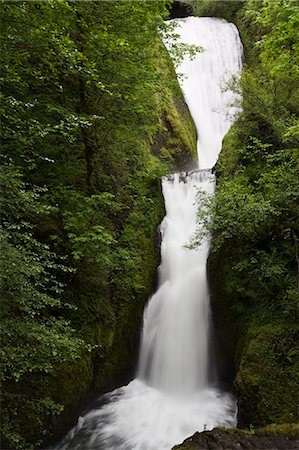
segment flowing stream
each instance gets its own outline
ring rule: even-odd
[[[214,192],[214,180],[210,170],[217,160],[223,137],[233,122],[236,108],[233,104],[236,94],[222,89],[233,74],[241,74],[242,47],[236,27],[220,19],[189,17],[177,20],[180,27],[178,31],[183,42],[200,45],[205,50],[192,61],[185,59],[177,71],[188,76],[180,82],[198,132],[198,170],[189,173],[178,173],[164,178],[162,183],[166,214],[160,227],[162,238],[158,289],[150,299],[145,310],[138,369],[136,378],[128,384],[106,395],[103,405],[86,413],[56,449],[60,450],[75,449],[120,450],[169,450],[197,431],[201,431],[219,426],[236,426],[236,403],[232,395],[218,388],[211,376],[212,349],[209,344],[210,328],[210,315],[209,296],[206,273],[206,262],[210,245],[206,241],[198,250],[190,250],[185,247],[196,229],[196,193],[199,188],[210,193]]]

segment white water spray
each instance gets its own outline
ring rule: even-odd
[[[166,215],[161,225],[162,240],[158,290],[151,298],[145,311],[137,379],[105,396],[106,404],[80,417],[77,425],[66,437],[57,449],[138,450],[168,450],[195,432],[220,426],[234,426],[236,419],[236,406],[232,396],[212,386],[209,377],[209,298],[206,274],[206,263],[209,247],[206,242],[197,250],[185,249],[196,228],[196,212],[195,197],[198,188],[213,193],[214,181],[210,170],[200,170],[189,174],[175,174],[163,180],[163,193],[165,201]],[[181,26],[179,30],[183,42],[200,45],[206,50],[193,61],[185,60],[178,71],[189,76],[182,83],[184,94],[198,131],[198,149],[199,169],[210,169],[215,163],[219,154],[223,137],[233,120],[234,107],[229,106],[235,98],[232,93],[222,91],[221,87],[232,75],[240,73],[242,48],[235,26],[219,19],[189,17],[178,21]]]

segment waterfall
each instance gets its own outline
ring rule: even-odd
[[[180,35],[180,40],[185,43],[200,45],[204,50],[193,62],[186,58],[178,69],[179,73],[187,74],[188,78],[183,79],[182,84],[184,95],[197,129],[198,137],[198,160],[200,169],[212,168],[216,162],[221,148],[223,138],[233,122],[239,109],[235,104],[238,99],[237,95],[226,87],[233,75],[240,75],[242,67],[242,59],[243,49],[236,26],[221,19],[189,17],[190,18],[176,20],[179,26],[177,30]]]
[[[208,341],[209,307],[206,274],[206,261],[208,253],[208,243],[204,243],[198,251],[191,251],[185,247],[195,231],[196,221],[196,208],[194,204],[197,188],[202,187],[211,192],[213,188],[210,171],[200,171],[184,177],[179,172],[163,180],[163,193],[165,201],[166,214],[161,226],[162,241],[161,248],[161,265],[159,269],[159,288],[150,300],[144,314],[144,320],[138,376],[152,386],[174,395],[186,395],[194,393],[208,385]]]
[[[197,128],[199,170],[190,173],[178,173],[164,178],[162,183],[166,214],[160,227],[162,238],[158,289],[150,299],[145,310],[138,371],[135,379],[128,384],[106,395],[104,404],[79,418],[77,425],[56,449],[139,450],[168,450],[195,432],[220,426],[234,426],[236,422],[236,404],[232,395],[215,387],[209,378],[209,363],[211,359],[209,344],[210,306],[206,272],[206,262],[210,244],[204,242],[198,250],[191,250],[186,247],[196,228],[196,193],[199,188],[210,193],[214,191],[214,180],[210,170],[217,160],[223,137],[233,121],[237,108],[233,105],[236,95],[222,89],[232,74],[240,74],[242,47],[236,27],[220,19],[190,17],[178,20],[180,27],[178,31],[183,42],[199,45],[205,49],[192,62],[186,58],[177,70],[187,75],[181,82],[185,98]]]

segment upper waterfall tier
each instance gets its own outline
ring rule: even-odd
[[[188,18],[174,20],[178,23],[177,32],[180,36],[179,42],[200,45],[203,49],[192,62],[189,58],[185,58],[181,65],[177,69],[177,73],[186,75],[180,81],[184,95],[197,129],[198,137],[198,160],[200,169],[211,168],[215,165],[221,148],[223,138],[233,122],[239,109],[237,105],[239,99],[237,94],[228,89],[227,83],[231,82],[232,76],[239,76],[242,68],[242,56],[243,50],[238,31],[234,24],[219,19],[209,18],[188,17]]]

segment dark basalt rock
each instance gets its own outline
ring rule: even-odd
[[[171,19],[178,18],[182,18],[190,16],[192,12],[190,5],[188,5],[180,1],[174,1],[169,12],[169,18]]]
[[[238,430],[227,430],[214,428],[214,430],[200,433],[196,433],[191,437],[187,439],[180,445],[173,447],[173,450],[241,450],[246,449],[269,450],[290,450],[299,448],[299,429],[295,427],[294,429],[290,428],[289,434],[278,434],[272,431],[268,431],[262,430],[255,433]]]

